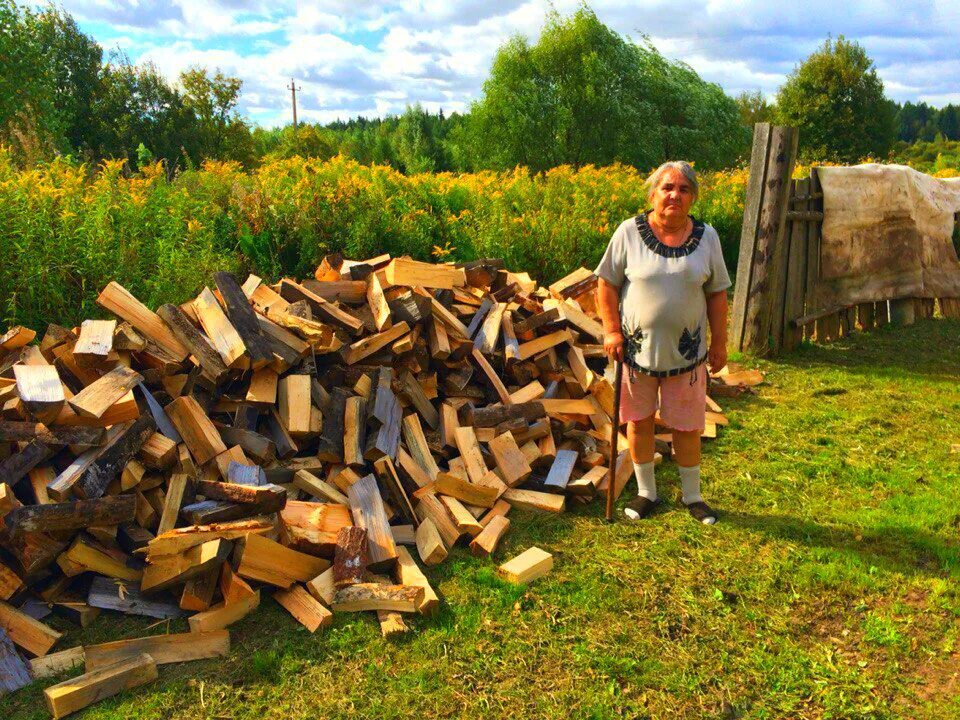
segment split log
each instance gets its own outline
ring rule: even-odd
[[[158,307],[157,314],[169,328],[172,333],[197,361],[205,373],[216,383],[220,383],[229,371],[218,352],[214,348],[211,341],[197,329],[180,307],[172,304],[165,304]]]
[[[45,689],[44,694],[48,708],[55,719],[65,717],[98,701],[157,679],[156,665],[149,655],[143,654],[132,659],[105,666],[93,671]]]
[[[361,583],[340,588],[336,592],[331,607],[336,612],[352,612],[378,610],[401,612],[415,612],[424,595],[424,588],[415,586],[395,585],[383,585],[376,583]]]
[[[42,531],[50,532],[76,530],[94,526],[111,526],[134,519],[135,497],[129,494],[83,501],[25,506],[12,510],[5,518],[7,527],[18,532]]]
[[[157,665],[192,661],[227,656],[230,649],[230,631],[222,630],[200,633],[179,633],[156,635],[85,646],[84,650],[86,671],[90,671],[122,661],[128,660],[144,653],[149,654]]]
[[[86,386],[83,390],[68,401],[69,405],[79,416],[100,419],[116,403],[122,399],[131,390],[143,380],[143,376],[131,369],[123,366],[118,366],[91,384]]]
[[[368,563],[368,546],[366,530],[360,527],[354,526],[342,528],[338,533],[334,556],[333,569],[334,585],[338,588],[362,582]]]
[[[56,368],[51,365],[24,365],[18,364],[13,367],[17,393],[26,412],[37,422],[49,423],[56,419],[64,405],[65,395],[63,386]]]
[[[394,565],[397,557],[395,544],[389,527],[389,523],[375,478],[371,473],[348,488],[348,496],[354,524],[366,530],[368,539],[369,565],[374,570],[389,569]]]

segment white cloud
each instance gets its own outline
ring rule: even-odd
[[[497,47],[516,32],[536,40],[550,6],[565,14],[580,6],[580,0],[388,0],[379,3],[345,0],[64,0],[64,6],[109,48],[124,47],[134,59],[152,60],[171,78],[190,65],[214,66],[244,79],[243,109],[263,124],[286,122],[289,116],[289,77],[294,76],[302,86],[300,115],[310,120],[401,112],[407,103],[419,102],[429,109],[463,110],[479,95]],[[666,56],[685,61],[706,79],[719,84],[729,93],[758,89],[772,96],[787,74],[828,36],[842,35],[861,42],[874,59],[890,95],[897,99],[924,99],[939,104],[957,99],[955,82],[960,66],[960,6],[953,0],[811,0],[801,3],[772,3],[767,0],[691,0],[678,6],[675,0],[594,0],[590,4],[604,23],[637,41],[645,33]]]

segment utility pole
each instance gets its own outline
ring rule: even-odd
[[[297,107],[296,94],[298,90],[302,90],[302,87],[297,87],[292,77],[291,82],[287,88],[291,91],[292,100],[293,122],[293,130],[294,136],[296,136],[297,126]]]

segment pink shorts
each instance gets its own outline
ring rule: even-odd
[[[683,432],[696,430],[703,432],[705,425],[705,407],[707,370],[705,364],[701,364],[692,371],[669,377],[654,377],[624,368],[620,410],[620,422],[643,420],[654,414],[659,407],[661,422],[673,429]]]

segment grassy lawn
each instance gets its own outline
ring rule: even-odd
[[[497,562],[535,543],[555,553],[555,572],[525,589],[498,581],[493,565],[458,548],[444,565],[427,573],[445,603],[437,618],[412,620],[415,630],[399,642],[385,642],[372,615],[338,615],[332,628],[311,635],[269,598],[252,617],[232,627],[233,650],[228,658],[161,668],[159,682],[93,706],[84,718],[369,718],[432,717],[846,718],[960,718],[960,542],[960,453],[950,454],[950,445],[960,443],[960,322],[925,321],[907,330],[888,328],[825,346],[808,346],[776,362],[760,362],[768,381],[757,397],[720,401],[732,423],[704,452],[705,496],[724,512],[717,527],[700,527],[680,508],[677,472],[670,464],[657,470],[667,509],[643,524],[604,525],[600,501],[555,517],[514,510],[509,535],[495,556]],[[86,632],[71,630],[58,647],[146,634],[149,622],[104,615]],[[0,702],[4,719],[48,717],[38,684]]]

